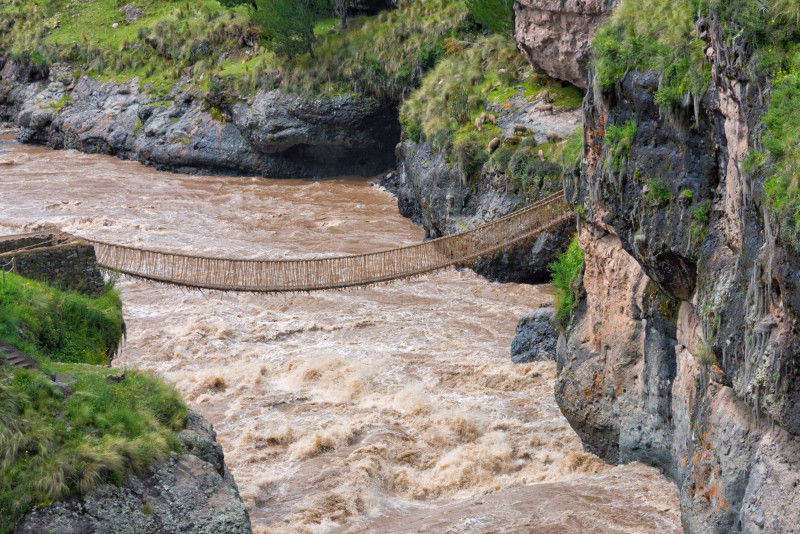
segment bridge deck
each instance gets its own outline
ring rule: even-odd
[[[561,191],[532,205],[502,218],[459,233],[414,245],[367,254],[296,260],[246,260],[235,258],[198,256],[144,249],[92,240],[100,265],[135,277],[187,287],[228,291],[257,292],[286,292],[334,289],[368,285],[416,276],[492,255],[533,238],[564,223],[575,216]]]

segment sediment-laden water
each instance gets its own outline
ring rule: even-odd
[[[373,288],[309,294],[264,295],[194,292],[127,279],[119,281],[128,329],[127,344],[113,365],[150,369],[174,383],[193,407],[213,423],[257,532],[496,532],[680,532],[677,490],[656,471],[639,464],[611,467],[583,451],[579,439],[559,412],[553,397],[554,363],[511,365],[508,352],[517,317],[552,300],[549,287],[490,283],[468,271],[449,271]],[[390,194],[362,179],[311,181],[174,175],[111,158],[20,146],[0,139],[0,176],[0,233],[18,233],[50,224],[84,237],[156,248],[251,258],[283,258],[366,252],[421,241],[424,232],[399,215]]]

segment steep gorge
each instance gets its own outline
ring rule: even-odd
[[[756,146],[769,94],[768,82],[753,77],[747,67],[753,51],[727,36],[719,19],[713,14],[695,21],[697,36],[702,34],[713,77],[703,99],[688,100],[667,113],[654,99],[662,83],[657,72],[631,72],[606,91],[591,77],[584,106],[584,157],[581,171],[566,177],[567,194],[580,215],[580,243],[585,254],[584,293],[559,344],[556,396],[562,410],[587,447],[611,462],[639,461],[661,468],[680,488],[684,528],[691,532],[794,532],[800,518],[797,468],[800,457],[798,391],[797,252],[779,240],[763,201],[764,178],[744,172],[742,161],[749,147]],[[609,142],[608,130],[632,124],[635,129],[627,151]],[[530,26],[517,27],[517,38],[524,38]]]

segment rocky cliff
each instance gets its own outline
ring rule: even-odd
[[[748,147],[754,146],[765,105],[765,86],[747,73],[747,50],[726,37],[718,20],[697,20],[697,35],[703,35],[713,77],[704,98],[666,111],[653,100],[661,80],[654,72],[631,72],[607,92],[591,83],[584,106],[585,148],[582,172],[567,180],[568,197],[583,214],[579,241],[585,253],[584,295],[559,343],[556,394],[560,407],[589,448],[611,462],[641,461],[659,467],[680,486],[684,527],[691,532],[796,532],[800,517],[800,438],[800,398],[798,254],[777,239],[760,197],[764,179],[744,173],[741,162]],[[610,128],[634,124],[635,133],[628,151],[609,144],[606,134]]]
[[[587,71],[590,59],[591,42],[595,33],[616,4],[618,0],[518,0],[515,4],[515,38],[520,50],[534,68],[554,78],[564,80],[584,89],[588,86]]]
[[[329,98],[309,99],[264,89],[248,99],[224,99],[175,86],[170,94],[158,98],[140,88],[138,78],[123,83],[105,82],[84,75],[76,78],[69,66],[57,64],[45,69],[0,58],[0,121],[9,121],[21,127],[19,141],[121,157],[168,170],[183,172],[242,173],[275,177],[306,177],[342,175],[374,175],[394,166],[393,148],[399,138],[396,103],[363,96],[339,95]]]
[[[479,169],[478,176],[466,177],[460,167],[452,163],[444,149],[434,147],[431,142],[416,142],[406,139],[396,147],[397,173],[383,183],[397,195],[400,213],[426,229],[426,237],[434,238],[461,231],[508,214],[530,202],[559,190],[561,186],[560,179],[549,179],[560,174],[561,166],[542,160],[542,172],[552,177],[540,176],[526,189],[503,167],[491,159]],[[524,127],[532,145],[548,143],[548,135],[560,140],[571,135],[580,126],[580,112],[576,109],[563,108],[555,109],[545,101],[548,97],[534,98],[529,101],[515,95],[505,104],[490,104],[489,110],[497,115],[498,134],[514,151],[520,144],[520,137],[515,135],[515,128]],[[574,222],[568,222],[553,232],[542,234],[534,241],[520,245],[487,259],[478,260],[470,267],[490,279],[507,282],[540,283],[548,281],[550,276],[548,265],[555,260],[557,253],[565,249],[575,231]],[[538,148],[534,145],[530,150],[535,154]]]
[[[172,453],[167,462],[155,468],[153,473],[132,477],[121,485],[102,485],[82,497],[72,497],[38,508],[25,517],[14,530],[19,534],[37,534],[45,532],[52,534],[134,533],[147,532],[172,533],[176,534],[188,532],[214,534],[221,533],[242,534],[251,532],[248,513],[239,495],[237,487],[224,462],[223,453],[212,427],[196,413],[190,412],[187,427],[178,437],[183,454]]]
[[[505,215],[526,203],[524,195],[514,190],[513,183],[502,174],[486,169],[474,183],[464,179],[459,169],[449,164],[443,152],[432,148],[430,144],[405,141],[397,146],[398,169],[396,175],[384,184],[397,195],[400,213],[424,227],[428,238],[434,238],[458,232]],[[574,223],[567,223],[556,231],[542,234],[534,241],[520,245],[487,259],[479,260],[470,266],[480,274],[494,280],[533,283],[549,280],[548,264],[554,260],[557,253],[564,249],[574,231]],[[554,191],[545,188],[541,193],[542,197]]]

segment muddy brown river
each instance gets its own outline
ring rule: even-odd
[[[490,283],[468,271],[449,270],[415,279],[371,288],[309,294],[264,295],[190,291],[128,279],[119,280],[128,330],[127,344],[113,366],[149,369],[175,384],[191,406],[213,423],[257,533],[379,532],[482,533],[657,533],[680,532],[677,489],[656,471],[640,464],[612,467],[583,451],[580,440],[560,413],[553,397],[554,363],[510,364],[509,349],[517,319],[529,310],[551,303],[550,287]],[[6,136],[0,142],[0,174],[0,234],[17,233],[53,224],[75,234],[101,240],[171,250],[251,258],[291,258],[365,252],[419,242],[425,233],[398,214],[392,195],[362,178],[313,181],[175,175],[106,157],[16,145]]]

